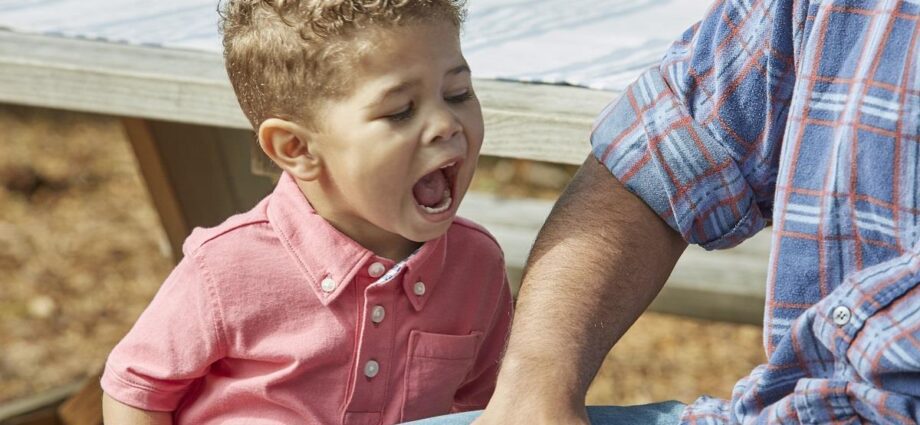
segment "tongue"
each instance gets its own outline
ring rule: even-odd
[[[445,190],[447,186],[447,180],[442,170],[437,170],[421,178],[412,189],[417,202],[421,205],[428,207],[433,207],[438,205],[443,199]]]

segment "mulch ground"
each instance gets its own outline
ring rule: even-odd
[[[107,353],[139,315],[171,268],[168,245],[118,121],[107,117],[0,105],[0,242],[0,404],[83,379],[100,369]],[[687,403],[702,393],[727,398],[735,381],[763,360],[760,327],[702,321],[647,312],[609,355],[587,397],[590,404],[633,404],[673,398]],[[555,197],[575,169],[568,167],[484,158],[474,186],[479,190],[494,191],[506,196]]]

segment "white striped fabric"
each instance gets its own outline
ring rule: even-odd
[[[464,49],[476,77],[556,84],[568,84],[607,90],[621,90],[638,76],[641,70],[659,61],[667,45],[703,15],[712,0],[468,0],[469,16],[463,35]],[[0,0],[0,27],[23,32],[42,33],[126,43],[217,52],[221,49],[217,28],[217,0],[166,0],[150,1],[126,0]]]

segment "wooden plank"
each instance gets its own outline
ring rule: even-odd
[[[219,55],[166,49],[0,31],[0,101],[19,104],[98,113],[239,128],[249,127],[233,95]]]
[[[80,381],[66,385],[63,385],[30,397],[11,401],[0,406],[0,425],[55,425],[59,424],[57,413],[57,409],[66,399],[79,390],[83,385]]]
[[[58,417],[56,408],[54,406],[50,406],[31,411],[27,413],[10,418],[6,420],[0,420],[0,425],[60,425],[60,421]]]
[[[103,392],[100,385],[100,381],[102,373],[98,372],[87,379],[82,388],[58,408],[58,414],[61,425],[103,425],[102,404],[102,398]]]
[[[590,152],[589,136],[594,119],[606,105],[617,97],[617,93],[562,86],[526,84],[502,81],[478,80],[473,83],[482,105],[486,131],[482,155],[581,165]]]
[[[249,173],[252,136],[245,130],[223,129],[205,126],[129,118],[124,118],[122,122],[133,148],[153,202],[169,239],[176,261],[181,257],[181,245],[193,227],[217,225],[231,215],[249,209],[272,190],[271,179]]]
[[[174,261],[178,261],[181,256],[181,245],[191,229],[188,223],[185,212],[179,201],[175,188],[149,125],[145,120],[133,118],[124,118],[122,122],[127,137],[131,144],[153,203],[157,211],[171,247]]]
[[[219,145],[219,150],[233,190],[233,196],[237,203],[235,208],[239,211],[248,210],[274,189],[274,180],[268,177],[251,173],[253,148],[258,149],[258,155],[264,157],[255,138],[255,134],[251,131],[238,130],[234,129],[216,128],[215,132]]]
[[[238,106],[218,54],[116,44],[0,31],[0,101],[19,104],[229,128],[250,129]],[[588,151],[588,135],[595,115],[615,97],[616,93],[572,87],[485,80],[475,80],[475,86],[482,103],[487,132],[482,154],[488,155],[577,164],[582,162]]]
[[[708,252],[696,246],[689,247],[679,261],[668,282],[651,307],[652,310],[706,319],[758,324],[762,323],[767,265],[770,249],[770,231],[764,231],[732,250]],[[481,193],[469,192],[459,208],[459,214],[473,220],[487,228],[496,238],[504,250],[510,277],[517,276],[517,280],[512,279],[512,286],[516,289],[519,285],[520,274],[538,232],[552,208],[553,201],[526,199],[503,199]]]
[[[153,120],[148,122],[167,171],[174,186],[175,193],[190,228],[217,225],[232,215],[250,209],[273,188],[270,179],[249,173],[250,160],[249,156],[252,137],[248,131],[215,128],[215,127]]]
[[[225,164],[221,157],[220,143],[212,127],[161,121],[150,121],[151,130],[163,159],[164,165],[173,183],[177,199],[189,225],[189,230],[198,226],[215,226],[237,211],[237,203]]]

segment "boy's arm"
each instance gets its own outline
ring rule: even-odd
[[[158,412],[142,410],[122,403],[110,397],[104,393],[102,402],[104,423],[107,425],[118,425],[122,424],[139,425],[172,425],[172,412]]]

